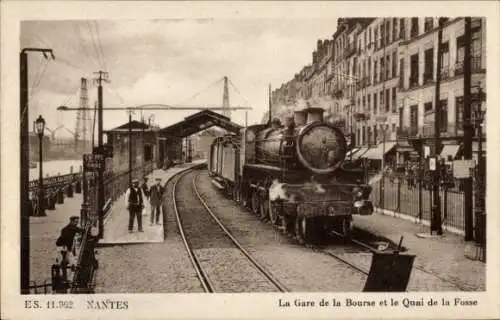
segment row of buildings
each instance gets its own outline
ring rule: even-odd
[[[435,89],[437,72],[441,74],[440,91],[440,128],[444,143],[458,146],[444,149],[455,151],[445,156],[456,157],[459,152],[459,136],[463,135],[464,50],[465,46],[464,27],[465,18],[440,18],[443,24],[442,41],[441,68],[437,70],[438,17],[390,18],[346,18],[338,19],[337,29],[331,39],[319,40],[312,54],[312,62],[304,67],[291,80],[272,92],[273,114],[283,114],[305,104],[319,105],[326,109],[327,119],[343,129],[353,140],[356,147],[379,144],[383,141],[395,141],[415,137],[430,137],[434,135]],[[472,88],[477,91],[479,87],[486,93],[486,30],[484,18],[472,18],[471,56]],[[403,159],[411,149],[401,146],[397,159]]]

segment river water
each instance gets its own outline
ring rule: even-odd
[[[70,167],[73,166],[73,173],[77,173],[79,171],[82,164],[82,160],[52,160],[48,161],[44,161],[42,168],[44,177],[48,176],[54,176],[59,173],[62,175],[70,173]],[[39,164],[40,163],[36,162],[37,168],[30,168],[30,172],[29,174],[30,180],[37,180],[39,177]]]

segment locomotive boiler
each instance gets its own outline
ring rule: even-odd
[[[208,168],[215,184],[238,202],[246,206],[263,220],[268,220],[278,228],[296,236],[300,243],[313,242],[320,239],[333,229],[339,229],[346,237],[350,236],[353,214],[369,215],[373,213],[373,207],[368,198],[372,188],[362,182],[360,172],[344,169],[342,165],[347,151],[346,139],[342,131],[323,120],[323,108],[308,108],[294,113],[294,118],[288,117],[283,125],[275,119],[268,124],[250,126],[243,129],[239,135],[228,135],[216,139],[212,145]]]

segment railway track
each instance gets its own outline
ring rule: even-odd
[[[199,174],[194,170],[190,170],[179,175],[173,185],[172,195],[175,216],[183,242],[193,266],[205,292],[211,293],[220,292],[285,292],[290,291],[284,286],[249,254],[226,228],[214,214],[200,195],[196,186],[196,180]],[[187,179],[192,176],[191,182]]]

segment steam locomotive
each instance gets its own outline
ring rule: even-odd
[[[352,214],[369,215],[373,214],[373,205],[368,199],[372,187],[362,182],[363,174],[362,170],[350,169],[343,166],[347,150],[346,140],[342,131],[323,120],[324,109],[310,107],[294,113],[294,117],[288,117],[283,127],[277,118],[268,124],[254,125],[243,128],[239,134],[229,134],[215,139],[211,145],[208,163],[208,170],[214,184],[237,202],[247,207],[263,220],[268,220],[276,227],[290,234],[294,234],[300,243],[310,243],[321,241],[327,233],[335,229],[348,239],[352,233]]]

